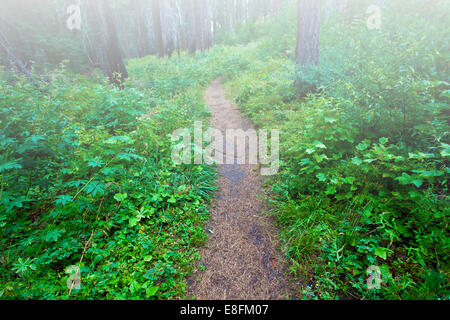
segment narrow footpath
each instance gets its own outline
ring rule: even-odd
[[[258,166],[254,165],[219,165],[220,176],[218,182],[219,189],[211,211],[212,217],[207,229],[212,231],[206,246],[199,251],[202,257],[193,276],[188,279],[188,289],[186,298],[228,300],[234,299],[251,300],[268,300],[285,299],[289,297],[288,283],[284,276],[287,268],[282,255],[276,247],[276,230],[271,217],[261,214],[267,209],[261,197],[263,193],[262,180]],[[246,130],[252,127],[251,123],[241,115],[236,105],[225,98],[225,92],[220,79],[216,79],[205,92],[205,100],[211,110],[212,116],[211,126],[222,131],[225,136],[225,129],[241,129]],[[201,265],[205,266],[204,271],[199,270]]]

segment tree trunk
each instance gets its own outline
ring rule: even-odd
[[[197,47],[197,40],[196,27],[195,6],[195,0],[188,0],[186,1],[187,9],[187,27],[186,27],[188,35],[188,48],[189,54],[193,55],[196,53]]]
[[[157,44],[158,51],[158,55],[160,58],[164,57],[165,50],[164,49],[164,43],[162,33],[161,15],[160,4],[160,0],[153,0],[153,4],[152,8],[153,16],[154,27],[155,37]]]
[[[148,26],[146,17],[147,5],[146,1],[138,0],[132,0],[130,3],[132,14],[134,18],[137,30],[137,41],[138,57],[142,57],[150,54],[151,50],[149,40],[150,39]]]
[[[206,50],[210,48],[211,36],[211,28],[210,9],[208,0],[203,0],[202,3],[201,13],[202,29],[203,50]]]
[[[90,16],[89,23],[94,34],[94,41],[92,44],[101,68],[105,75],[109,78],[111,82],[121,87],[128,74],[124,62],[119,40],[116,29],[113,13],[109,5],[108,0],[100,0],[96,1],[89,1],[90,7]]]
[[[202,17],[200,6],[200,0],[194,0],[194,14],[195,32],[196,48],[202,50],[203,50],[202,31],[202,22],[201,15]]]
[[[318,65],[319,61],[320,24],[320,0],[298,0],[298,23],[297,38],[296,59],[297,65],[304,66],[309,64]]]

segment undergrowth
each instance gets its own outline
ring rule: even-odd
[[[170,160],[172,131],[181,128],[191,128],[194,120],[207,121],[210,115],[202,100],[204,87],[220,75],[244,113],[260,128],[279,129],[281,133],[281,172],[266,182],[274,196],[270,200],[280,228],[282,245],[291,264],[290,272],[304,284],[297,292],[302,299],[449,299],[448,187],[450,144],[448,135],[449,127],[448,30],[440,28],[446,24],[445,10],[430,4],[425,11],[420,1],[397,0],[383,18],[382,30],[367,30],[363,14],[351,21],[325,21],[321,31],[321,58],[319,67],[298,68],[292,59],[295,43],[295,10],[289,8],[273,20],[240,27],[233,35],[218,37],[225,44],[241,44],[234,47],[216,46],[208,52],[165,59],[150,57],[129,61],[127,67],[131,76],[123,90],[110,86],[96,71],[89,77],[73,74],[63,65],[46,80],[34,80],[0,71],[0,299],[174,299],[184,296],[187,278],[198,256],[197,248],[208,239],[202,227],[209,218],[208,205],[215,188],[216,173],[214,166],[174,166]],[[382,284],[379,289],[369,290],[367,269],[372,266],[380,268]],[[68,288],[68,279],[73,276],[73,264],[81,269],[81,287]]]
[[[72,73],[63,66],[54,72],[51,79],[37,83],[20,76],[3,73],[0,82],[0,234],[0,298],[5,299],[168,299],[184,296],[185,280],[198,256],[197,248],[207,239],[202,226],[209,219],[208,204],[215,187],[215,169],[211,166],[174,166],[170,159],[171,145],[170,134],[177,128],[192,127],[193,119],[208,121],[209,113],[203,102],[203,88],[224,70],[235,67],[240,58],[233,56],[223,58],[223,47],[208,53],[160,60],[153,57],[130,61],[128,67],[131,77],[122,91],[111,86],[96,72],[89,78]],[[73,264],[81,270],[81,288],[68,287],[67,282],[75,277]]]
[[[379,31],[366,29],[364,15],[348,21],[325,23],[321,31],[321,61],[318,67],[298,68],[286,53],[295,49],[295,35],[288,23],[296,20],[286,13],[273,23],[276,27],[257,42],[249,45],[245,54],[252,62],[247,71],[226,77],[228,88],[243,111],[259,128],[280,129],[281,172],[267,182],[274,196],[270,200],[280,228],[282,244],[291,265],[291,273],[304,284],[297,293],[304,299],[449,299],[448,187],[450,146],[448,117],[449,113],[448,52],[448,31],[441,28],[446,19],[439,6],[429,6],[424,12],[416,2],[397,1],[391,14],[384,11],[383,27]],[[367,285],[368,269],[373,266],[381,271],[381,288],[370,290]],[[294,87],[295,79],[299,85]]]

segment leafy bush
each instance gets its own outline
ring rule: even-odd
[[[171,143],[169,134],[175,129],[191,125],[193,120],[206,120],[209,114],[202,101],[202,87],[219,74],[219,70],[212,72],[210,60],[216,56],[211,51],[210,59],[206,56],[168,60],[145,59],[130,62],[131,79],[125,89],[119,90],[105,83],[103,79],[91,79],[69,73],[64,67],[55,72],[50,82],[41,82],[39,88],[26,78],[5,76],[0,85],[0,181],[1,275],[0,298],[65,299],[69,298],[80,299],[131,299],[174,298],[184,294],[186,276],[190,272],[194,260],[199,258],[196,248],[207,239],[202,226],[209,218],[207,205],[214,188],[215,170],[209,166],[174,166],[170,160]],[[81,288],[70,291],[67,286],[72,264],[78,266],[81,272]]]
[[[252,62],[245,72],[233,77],[227,85],[243,111],[259,127],[280,129],[281,133],[281,173],[269,182],[274,196],[271,202],[280,227],[282,242],[291,263],[291,272],[305,283],[300,293],[304,298],[411,299],[448,299],[448,220],[449,132],[448,68],[442,63],[448,52],[448,32],[438,28],[443,24],[442,8],[437,4],[430,7],[424,17],[419,15],[416,2],[395,1],[392,6],[405,5],[394,15],[385,13],[381,31],[367,30],[362,14],[350,24],[346,22],[325,24],[321,32],[321,62],[319,66],[297,70],[294,62],[281,53],[293,49],[295,36],[293,32],[286,35],[286,46],[269,52],[267,48],[282,38],[276,28],[256,44],[249,46],[245,54]],[[374,265],[381,267],[382,289],[367,290],[367,268]],[[294,79],[302,83],[299,91],[294,88]],[[285,22],[284,30],[290,30]]]

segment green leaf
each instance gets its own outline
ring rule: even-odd
[[[15,160],[17,161],[2,163],[4,164],[0,164],[0,173],[4,171],[15,169],[21,169],[22,167],[21,165],[16,162],[19,160]]]
[[[360,165],[364,162],[363,161],[357,157],[353,157],[352,159],[352,163],[359,166]]]
[[[423,183],[423,180],[419,179],[416,179],[411,182],[418,188],[420,188]]]
[[[155,286],[151,286],[146,289],[146,293],[147,297],[151,297],[155,296],[159,289],[159,287]]]
[[[65,230],[58,229],[54,229],[54,230],[49,231],[45,237],[45,241],[48,242],[56,242],[59,238],[61,235],[61,234],[65,233]]]
[[[318,173],[316,176],[319,181],[322,182],[326,181],[326,177],[324,173]]]
[[[134,159],[135,160],[145,160],[144,158],[138,155],[131,153],[120,153],[117,155],[117,159],[122,160],[130,161]]]
[[[315,147],[318,148],[322,149],[326,149],[326,147],[323,143],[319,141],[315,141],[314,144]]]
[[[135,226],[144,218],[145,218],[146,213],[150,210],[148,210],[143,207],[138,211],[136,211],[136,216],[129,219],[129,223],[130,227],[134,227]]]
[[[357,150],[362,151],[366,150],[369,146],[370,145],[368,141],[364,141],[362,142],[358,145],[356,147]]]
[[[331,186],[329,186],[326,191],[325,194],[327,195],[331,195],[336,194],[337,191],[335,187]]]
[[[152,202],[158,202],[162,200],[161,196],[159,196],[161,195],[156,193],[154,194],[153,195],[151,199]]]
[[[375,250],[375,255],[385,260],[386,260],[387,256],[387,252],[388,250],[386,248],[378,247]]]
[[[132,139],[128,136],[114,136],[116,137],[112,137],[106,140],[106,143],[109,144],[127,143],[132,143]]]
[[[140,222],[142,217],[136,216],[138,217],[131,217],[129,220],[129,225],[130,227],[134,227]]]
[[[436,177],[444,175],[444,172],[440,171],[429,171],[417,170],[413,170],[413,172],[417,173],[422,177]]]
[[[55,204],[58,205],[64,206],[65,205],[68,203],[72,202],[72,196],[66,195],[60,195],[56,197]]]
[[[312,163],[311,159],[307,158],[305,158],[301,160],[300,163],[302,166],[307,166],[312,164],[313,162]]]
[[[94,167],[92,168],[98,167],[102,167],[104,163],[100,158],[93,158],[95,159],[91,159],[88,163],[88,167]]]
[[[335,123],[337,120],[333,118],[329,117],[324,117],[325,122],[328,123]]]
[[[114,199],[118,202],[122,202],[126,199],[127,199],[128,196],[127,193],[117,193],[114,197]]]
[[[92,194],[90,195],[95,196],[98,194],[103,194],[106,187],[104,183],[98,181],[94,181],[86,187],[85,192],[88,194]]]
[[[176,202],[176,200],[174,196],[172,196],[168,201],[168,203],[175,204]]]
[[[443,143],[442,142],[441,147],[444,149],[441,152],[441,156],[444,157],[449,157],[450,155],[450,145]]]

